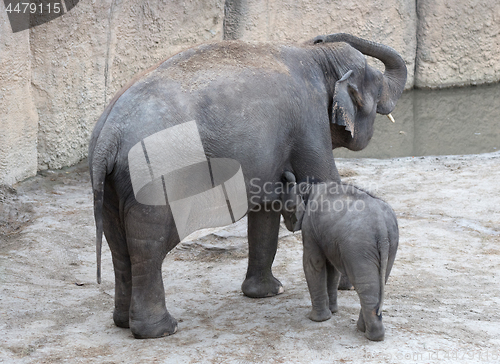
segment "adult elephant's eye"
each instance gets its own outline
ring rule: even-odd
[[[350,84],[349,83],[348,88],[349,94],[351,98],[358,108],[363,108],[363,99],[361,94],[356,87]]]
[[[317,44],[322,43],[324,42],[323,38],[320,36],[316,37],[313,41],[313,44]]]

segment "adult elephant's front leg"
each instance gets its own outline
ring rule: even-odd
[[[245,280],[242,285],[242,290],[245,295],[249,297],[257,298],[273,296],[285,292],[281,282],[274,277],[271,269],[277,249],[279,228],[280,224],[280,212],[266,211],[262,210],[257,212],[251,210],[248,214],[248,239],[249,247],[248,268]]]

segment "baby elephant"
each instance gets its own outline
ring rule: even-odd
[[[314,321],[323,321],[329,319],[332,313],[337,312],[337,289],[341,272],[348,277],[359,296],[361,307],[357,327],[368,339],[378,341],[383,340],[385,331],[382,321],[382,307],[385,284],[392,268],[396,254],[399,236],[395,213],[387,203],[351,185],[333,182],[316,184],[296,183],[294,174],[286,171],[283,176],[286,183],[286,187],[283,194],[283,214],[287,228],[293,231],[302,228],[304,250],[303,255],[303,265],[312,303],[312,310],[308,317]]]

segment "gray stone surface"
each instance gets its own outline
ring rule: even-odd
[[[293,42],[306,40],[321,34],[344,32],[388,45],[396,49],[404,58],[408,68],[408,79],[406,88],[411,88],[414,83],[413,73],[415,66],[416,38],[417,17],[414,1],[402,0],[373,0],[368,3],[351,0],[341,1],[313,0],[251,0],[236,1],[232,0],[230,10],[231,19],[230,26],[226,33],[226,38],[238,38],[251,41]]]
[[[239,38],[250,41],[300,42],[320,34],[346,32],[389,45],[402,54],[407,64],[409,75],[406,87],[435,88],[497,82],[500,78],[500,1],[478,0],[372,0],[369,5],[358,1],[266,0],[167,1],[147,2],[136,0],[104,0],[100,1],[81,1],[68,13],[50,22],[12,35],[3,2],[0,2],[0,117],[2,127],[0,131],[0,183],[11,184],[35,174],[37,169],[56,168],[74,164],[86,156],[89,136],[97,119],[113,95],[135,75],[173,54],[196,44],[214,40]],[[403,97],[398,108],[403,109],[411,104]],[[407,144],[402,137],[399,147],[404,148]]]
[[[108,15],[111,0],[94,2],[82,1],[68,13],[48,23],[43,24],[29,30],[32,53],[32,87],[34,99],[39,118],[38,141],[38,169],[59,168],[77,163],[86,156],[88,143],[93,126],[105,106],[105,65],[109,27]]]
[[[455,86],[471,85],[496,82],[500,80],[500,2],[496,0],[470,0],[466,1],[446,0],[419,0],[417,6],[419,20],[416,77],[416,86],[435,88]]]
[[[38,119],[31,95],[31,71],[29,38],[27,32],[12,33],[10,25],[2,3],[0,7],[0,184],[11,184],[36,174],[37,168],[37,152],[36,148],[37,138],[36,132]]]
[[[282,295],[261,300],[244,297],[240,288],[247,266],[246,220],[221,229],[208,229],[188,238],[168,254],[162,267],[168,310],[179,322],[177,334],[159,339],[135,340],[129,330],[113,325],[114,276],[111,256],[107,243],[102,246],[102,284],[96,285],[93,206],[88,169],[81,165],[62,171],[48,171],[18,186],[18,195],[5,199],[13,211],[29,217],[29,221],[3,226],[11,235],[3,237],[0,203],[0,333],[0,361],[11,364],[66,363],[92,364],[195,363],[285,363],[304,364],[363,363],[446,364],[498,363],[500,332],[498,312],[500,251],[499,243],[500,197],[497,191],[500,178],[500,152],[478,156],[409,158],[385,160],[338,160],[339,171],[345,181],[366,189],[387,201],[397,212],[401,238],[395,263],[385,290],[383,319],[386,330],[385,342],[370,343],[356,328],[360,305],[355,290],[339,292],[339,311],[328,321],[318,323],[307,319],[311,304],[303,269],[301,233],[291,234],[282,226],[273,271],[286,288]]]
[[[133,76],[147,69],[161,61],[179,52],[197,44],[222,39],[223,28],[224,6],[223,0],[169,1],[163,1],[123,0],[112,7],[111,30],[109,34],[109,46],[107,82],[107,100],[109,101],[120,88],[131,80]]]
[[[38,169],[58,168],[76,163],[86,156],[90,134],[95,123],[106,105],[116,92],[136,74],[187,47],[213,39],[222,39],[223,5],[221,1],[213,3],[208,1],[182,2],[145,2],[137,0],[113,1],[108,0],[95,2],[80,1],[77,6],[64,16],[30,30],[33,65],[33,89],[35,101],[40,120],[38,135]]]

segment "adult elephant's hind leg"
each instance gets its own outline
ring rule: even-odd
[[[116,326],[124,328],[129,328],[129,314],[131,295],[132,281],[131,268],[131,264],[126,241],[124,228],[120,222],[119,216],[117,210],[111,205],[105,205],[103,211],[104,231],[106,239],[112,253],[112,258],[115,277],[115,306],[113,315],[113,319]]]
[[[116,326],[125,328],[129,327],[129,319],[130,299],[132,292],[132,274],[130,260],[128,253],[126,240],[123,231],[117,228],[107,228],[105,223],[104,226],[104,230],[106,233],[106,240],[111,250],[113,261],[113,268],[115,272],[115,308],[113,312],[113,320]]]
[[[248,214],[248,237],[249,249],[248,266],[246,278],[242,285],[242,290],[245,295],[249,297],[257,298],[273,296],[284,292],[282,284],[272,274],[272,266],[277,250],[280,216],[279,212],[261,210],[257,212],[251,210]]]
[[[132,276],[132,290],[130,310],[130,328],[135,338],[153,338],[171,335],[177,331],[177,322],[166,309],[164,288],[161,269],[163,261],[166,255],[179,241],[176,231],[172,223],[168,224],[167,221],[172,221],[171,214],[166,212],[166,207],[156,207],[137,205],[130,209],[126,219],[127,242],[130,256]]]

